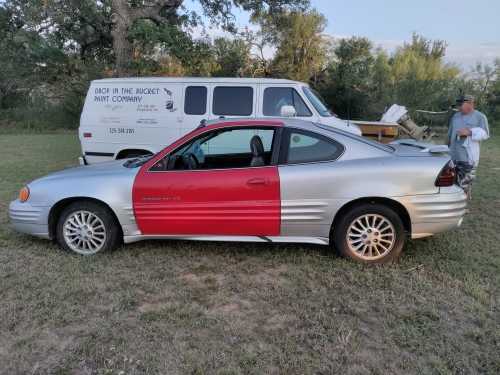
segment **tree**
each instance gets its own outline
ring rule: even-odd
[[[275,55],[271,63],[271,70],[273,75],[308,82],[325,67],[328,44],[326,39],[322,34],[326,25],[326,20],[323,15],[315,10],[308,11],[289,11],[281,13],[279,16],[268,14],[262,17],[259,22],[261,26],[264,40],[274,46],[276,51]]]
[[[135,22],[142,19],[147,19],[159,25],[180,24],[179,20],[178,11],[184,0],[111,0],[112,15],[111,20],[113,24],[111,34],[113,38],[113,47],[115,58],[115,68],[118,75],[126,74],[132,55],[132,45],[128,37],[128,32]],[[234,29],[234,25],[232,13],[234,6],[249,12],[255,17],[265,11],[271,14],[281,11],[288,6],[293,8],[306,6],[309,0],[199,0],[204,12],[213,22],[217,22],[226,29],[230,30]]]
[[[28,29],[57,42],[61,49],[78,53],[82,59],[101,59],[114,62],[114,75],[128,75],[133,64],[135,49],[138,40],[133,37],[132,32],[137,23],[152,24],[163,39],[175,39],[181,33],[190,34],[185,28],[200,23],[200,15],[192,12],[188,13],[183,7],[184,0],[25,0],[7,0],[4,6],[15,11],[17,18],[23,19]],[[271,15],[278,14],[284,10],[303,9],[307,7],[309,0],[197,0],[201,6],[203,14],[211,21],[230,31],[235,31],[233,11],[238,8],[250,13],[252,17],[258,17],[264,13]],[[172,38],[166,36],[170,32],[176,35]]]
[[[332,105],[332,109],[342,117],[349,118],[359,118],[366,117],[369,113],[369,107],[371,96],[373,77],[372,79],[375,60],[372,51],[372,44],[367,38],[353,37],[346,39],[340,39],[334,49],[334,58],[330,63],[323,81],[318,87],[320,91]]]
[[[215,38],[213,45],[213,51],[217,65],[217,67],[212,74],[213,76],[226,77],[235,77],[244,75],[248,68],[250,57],[250,44],[244,39],[238,37],[234,39],[222,38]]]
[[[22,20],[16,18],[11,10],[6,8],[0,8],[0,108],[6,105],[7,100],[13,101],[17,98],[17,94],[23,93],[26,98],[31,90],[42,82],[53,81],[57,79],[58,73],[66,62],[66,57],[56,46],[33,31],[26,29]]]
[[[111,20],[111,5],[108,0],[99,1],[89,0],[7,0],[4,5],[4,9],[8,9],[12,14],[12,18],[22,22],[25,30],[36,33],[41,37],[50,41],[65,53],[75,53],[83,60],[90,59],[107,60],[112,53]]]
[[[457,67],[444,63],[443,58],[446,51],[446,43],[442,41],[431,41],[417,35],[413,35],[412,42],[397,49],[391,60],[391,72],[392,100],[411,108],[419,109],[419,108],[439,110],[448,106],[457,93],[451,91],[453,81],[458,78],[460,72]]]

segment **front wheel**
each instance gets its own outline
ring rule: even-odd
[[[351,210],[338,221],[333,229],[333,241],[335,248],[340,255],[346,257],[365,263],[388,263],[396,261],[399,257],[402,251],[405,240],[405,231],[403,223],[400,217],[395,211],[388,207],[380,204],[372,203],[358,205]]]
[[[66,207],[61,214],[58,220],[56,238],[58,243],[63,249],[77,253],[81,255],[91,255],[116,248],[120,241],[120,230],[118,224],[110,211],[102,206],[93,202],[75,202]]]

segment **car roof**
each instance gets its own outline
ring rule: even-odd
[[[286,118],[233,118],[231,119],[222,119],[206,121],[204,126],[212,128],[218,128],[244,126],[274,126],[296,128],[307,130],[325,135],[331,137],[333,133],[345,141],[353,141],[360,142],[366,145],[380,149],[387,152],[392,152],[394,150],[390,147],[379,143],[331,126],[330,125],[320,124],[310,121],[300,119]]]
[[[245,126],[273,126],[292,127],[305,129],[310,130],[318,129],[317,128],[314,122],[299,119],[279,118],[271,118],[267,117],[265,118],[240,118],[218,119],[206,121],[205,124],[206,126],[217,125],[220,127]]]
[[[211,77],[138,77],[136,78],[128,77],[126,78],[106,78],[92,81],[92,83],[116,83],[125,82],[129,83],[133,82],[142,83],[191,83],[189,84],[198,83],[220,83],[243,84],[293,84],[308,85],[302,82],[284,79],[258,78],[231,78],[219,77],[215,78]]]

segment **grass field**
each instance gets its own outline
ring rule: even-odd
[[[26,181],[73,164],[78,154],[77,136],[71,133],[42,135],[0,135],[0,374],[57,374],[268,374],[499,374],[500,367],[500,136],[483,145],[482,161],[469,214],[460,230],[408,243],[399,264],[385,267],[365,267],[336,257],[321,247],[307,246],[166,241],[140,243],[124,247],[114,252],[86,258],[62,252],[54,244],[14,233],[7,226],[7,204]]]

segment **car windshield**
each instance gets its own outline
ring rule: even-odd
[[[311,103],[322,117],[331,117],[335,115],[328,109],[328,108],[324,101],[318,93],[312,89],[304,85],[303,90],[303,91],[306,96]]]
[[[151,159],[154,155],[152,154],[149,154],[141,156],[135,158],[129,159],[124,162],[123,166],[127,168],[136,168],[141,166]]]

